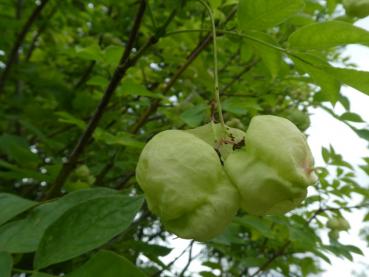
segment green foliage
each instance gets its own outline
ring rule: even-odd
[[[18,1],[0,0],[0,252],[0,276],[16,276],[22,273],[35,277],[58,276],[130,276],[146,274],[159,276],[194,275],[188,267],[178,269],[176,263],[164,263],[162,258],[173,254],[168,231],[141,202],[142,192],[134,176],[139,155],[146,143],[159,132],[170,129],[186,129],[206,125],[194,135],[201,138],[212,129],[208,123],[216,116],[213,98],[213,49],[208,35],[211,27],[207,14],[197,0],[167,1],[163,0],[87,1],[74,0],[56,1]],[[209,4],[215,16],[218,33],[219,86],[225,121],[238,128],[247,128],[254,115],[268,114],[290,118],[303,132],[309,125],[309,108],[322,108],[349,127],[362,139],[369,141],[369,131],[360,117],[340,91],[342,85],[347,85],[369,95],[368,72],[356,70],[341,54],[344,46],[350,44],[369,45],[369,32],[353,25],[358,18],[367,15],[367,1],[267,0],[210,0]],[[327,219],[342,217],[342,212],[367,207],[369,192],[367,184],[358,184],[356,169],[331,146],[321,149],[325,167],[315,169],[320,180],[298,209],[283,216],[253,216],[241,211],[221,235],[203,244],[191,244],[184,254],[191,254],[192,247],[202,247],[203,251],[196,257],[206,268],[200,276],[236,276],[255,275],[265,272],[287,276],[304,276],[319,274],[332,255],[346,259],[362,252],[354,246],[342,244],[334,233],[328,240]],[[369,158],[365,158],[360,168],[369,176]],[[205,216],[196,223],[198,228],[209,227]],[[336,114],[329,104],[342,105],[342,112]],[[194,198],[200,194],[193,188],[186,196]],[[367,228],[361,233],[364,240],[369,238]],[[227,154],[232,146],[228,145],[222,152]],[[215,142],[208,142],[211,152]],[[359,195],[362,202],[353,204]],[[189,263],[196,258],[190,255]],[[35,272],[38,266],[43,272]]]
[[[291,34],[288,41],[291,48],[295,49],[306,50],[323,50],[328,49],[331,47],[350,44],[369,44],[369,33],[363,29],[356,27],[349,23],[338,21],[330,21],[328,22],[310,24],[303,27]]]
[[[142,277],[147,276],[133,265],[130,261],[125,258],[114,253],[109,251],[101,251],[94,256],[85,264],[72,273],[66,276],[69,277],[96,277],[103,276],[110,277],[123,276]]]
[[[122,196],[110,196],[87,201],[70,209],[46,229],[36,253],[35,262],[35,268],[39,269],[55,263],[61,262],[80,255],[104,244],[117,235],[123,232],[130,224],[142,204],[142,199]]]
[[[0,208],[1,212],[0,219],[0,225],[4,224],[7,221],[30,208],[36,204],[36,202],[25,199],[22,198],[15,195],[10,194],[6,193],[0,193]]]
[[[116,191],[103,188],[96,188],[92,190],[83,190],[68,194],[64,197],[57,200],[40,205],[31,210],[25,217],[8,223],[0,227],[0,250],[4,250],[13,253],[24,253],[31,252],[36,250],[46,229],[68,210],[86,201],[100,198],[106,196],[110,196],[116,194]]]
[[[259,29],[261,30],[269,28],[279,24],[285,21],[289,17],[297,13],[303,9],[304,5],[304,1],[300,0],[260,0],[256,1],[248,0],[240,0],[239,9],[239,20],[240,28],[246,31],[252,29]]]
[[[11,275],[12,267],[13,263],[12,258],[10,254],[5,252],[0,252],[0,276],[6,277],[10,277]]]

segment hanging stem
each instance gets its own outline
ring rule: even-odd
[[[211,9],[207,3],[203,0],[199,0],[199,1],[207,10],[209,14],[209,16],[211,20],[212,28],[213,45],[213,49],[214,55],[213,53],[214,61],[214,94],[217,106],[219,118],[222,127],[225,128],[224,118],[223,117],[221,104],[220,99],[218,75],[218,63],[217,50],[216,31],[215,22],[213,14]]]

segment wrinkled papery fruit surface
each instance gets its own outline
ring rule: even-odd
[[[253,215],[280,214],[291,210],[297,207],[305,197],[307,192],[307,187],[316,181],[316,177],[313,171],[313,158],[305,137],[293,123],[286,119],[280,117],[267,115],[255,116],[251,121],[245,137],[246,143],[246,147],[230,154],[225,163],[225,169],[231,180],[238,188],[241,195],[241,208]]]
[[[343,4],[348,15],[357,17],[361,18],[365,17],[369,15],[369,0],[343,0]]]
[[[160,133],[148,142],[140,156],[136,171],[137,180],[144,192],[150,210],[155,214],[160,217],[167,230],[181,237],[203,241],[208,240],[221,233],[232,220],[239,207],[239,196],[237,190],[225,174],[216,151],[208,144],[194,135],[184,131],[174,130],[168,130]]]
[[[207,124],[197,128],[184,131],[176,130],[163,131],[152,138],[143,149],[137,165],[136,174],[137,180],[145,194],[149,209],[160,218],[167,230],[180,237],[202,241],[208,240],[223,232],[226,226],[231,222],[239,207],[253,215],[279,214],[284,213],[298,206],[306,196],[307,186],[317,181],[313,171],[313,159],[304,134],[289,120],[275,116],[256,116],[251,120],[247,133],[235,128],[222,128],[220,124]]]
[[[220,124],[213,124],[215,125],[209,124],[204,125],[197,128],[191,129],[184,131],[194,135],[210,145],[214,149],[218,149],[220,155],[222,160],[225,160],[233,151],[234,146],[240,144],[240,148],[244,143],[245,135],[247,135],[243,131],[236,128],[233,128],[226,126],[226,130],[223,130]],[[221,138],[220,143],[214,136],[214,131],[217,138]]]

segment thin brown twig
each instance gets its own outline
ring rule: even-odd
[[[185,273],[189,267],[193,259],[192,253],[194,241],[193,240],[190,244],[190,247],[188,256],[188,260],[186,264],[183,268],[180,274],[179,275],[180,277],[184,276]]]
[[[248,276],[250,277],[254,277],[258,275],[267,269],[269,265],[273,263],[273,261],[277,259],[279,257],[283,255],[285,251],[291,243],[291,241],[288,241],[284,243],[279,250],[272,255],[263,265],[261,265],[257,271],[250,275]]]
[[[121,190],[125,189],[126,187],[126,186],[131,178],[135,176],[135,172],[130,172],[119,182],[118,183],[116,187],[116,189]]]
[[[3,92],[4,86],[7,79],[9,75],[10,71],[16,60],[18,52],[27,34],[36,20],[40,15],[46,4],[50,2],[50,0],[44,0],[34,9],[32,13],[23,26],[17,37],[11,50],[7,60],[5,69],[1,75],[0,76],[0,94]]]
[[[170,262],[164,267],[160,270],[151,275],[151,277],[155,277],[160,276],[161,273],[168,269],[180,258],[187,252],[190,247],[191,249],[195,241],[191,241],[191,242],[179,255]]]
[[[348,209],[349,210],[353,209],[357,209],[365,207],[369,207],[369,203],[364,203],[356,205],[345,207],[329,207],[323,208],[321,207],[314,212],[312,216],[311,216],[307,222],[309,224],[320,214],[327,211],[336,211]]]

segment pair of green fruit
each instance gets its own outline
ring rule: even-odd
[[[253,117],[246,133],[239,129],[227,127],[223,128],[218,124],[208,124],[191,130],[167,130],[156,135],[145,146],[140,156],[136,171],[137,180],[145,194],[149,209],[161,219],[167,230],[182,238],[206,241],[222,233],[240,208],[252,215],[282,214],[298,206],[307,194],[307,186],[312,184],[317,180],[313,170],[313,158],[303,133],[289,120],[276,116],[264,115]]]
[[[342,217],[335,217],[337,218],[332,218],[327,221],[327,226],[330,230],[328,233],[329,238],[333,240],[337,240],[339,237],[339,233],[342,231],[347,231],[350,229],[350,225],[346,219]]]

